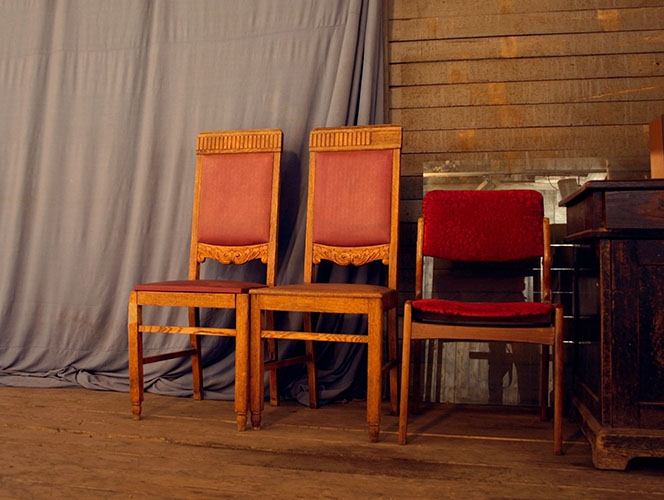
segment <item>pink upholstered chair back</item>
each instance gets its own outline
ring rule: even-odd
[[[391,150],[367,151],[319,152],[316,157],[316,171],[314,201],[313,242],[326,245],[349,247],[384,244],[390,241],[390,231],[392,196],[393,155]]]
[[[544,251],[543,232],[543,198],[539,192],[531,190],[497,190],[493,191],[437,190],[426,194],[423,201],[424,232],[422,254],[444,259],[471,262],[500,262],[541,257]]]
[[[310,137],[310,162],[305,259],[305,282],[311,278],[311,267],[324,259],[343,265],[361,265],[378,259],[389,267],[389,278],[390,286],[396,287],[396,260],[398,244],[398,226],[401,134],[401,126],[386,125],[314,129]]]
[[[269,235],[274,156],[274,152],[261,152],[257,153],[229,153],[205,155],[201,160],[201,174],[198,229],[198,242],[224,246],[242,246],[269,242]]]
[[[224,264],[242,264],[251,260],[258,259],[267,264],[267,285],[273,285],[275,281],[278,219],[280,165],[282,141],[282,131],[277,129],[206,132],[199,134],[197,142],[197,164],[189,274],[189,279],[199,279],[199,264],[209,257]]]

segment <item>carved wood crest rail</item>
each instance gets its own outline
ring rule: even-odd
[[[281,150],[282,136],[280,131],[274,130],[264,131],[252,130],[237,132],[214,132],[202,133],[198,135],[196,149],[198,154],[208,154],[236,152],[268,151],[272,151],[276,152]]]

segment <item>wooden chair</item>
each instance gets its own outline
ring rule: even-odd
[[[196,170],[188,280],[159,282],[136,285],[130,294],[128,314],[130,393],[134,419],[140,419],[143,399],[143,365],[173,358],[191,356],[193,376],[193,395],[196,400],[203,399],[200,335],[233,336],[236,340],[235,363],[235,407],[238,431],[246,427],[248,400],[249,335],[249,289],[274,285],[276,272],[277,224],[282,131],[274,129],[200,133],[197,140]],[[242,264],[259,258],[266,265],[265,283],[200,279],[200,264],[207,259],[213,259],[223,264]],[[179,351],[144,357],[142,337],[144,333],[189,334],[191,347]],[[165,325],[144,325],[142,319],[142,306],[188,307],[189,313],[189,327]],[[210,328],[199,325],[199,307],[235,309],[235,328]]]
[[[433,191],[426,194],[423,201],[423,217],[419,219],[416,253],[416,300],[405,302],[399,430],[399,439],[402,445],[407,442],[407,429],[411,341],[434,339],[461,341],[492,341],[533,343],[542,345],[541,396],[541,419],[547,419],[549,346],[553,346],[554,360],[553,376],[554,398],[554,454],[562,453],[563,340],[561,307],[551,303],[550,269],[551,265],[549,222],[543,215],[543,201],[540,193],[528,190],[502,190],[496,191]],[[541,302],[466,302],[438,299],[423,299],[423,256],[429,256],[453,261],[525,264],[528,259],[541,258]]]
[[[397,263],[401,130],[399,126],[383,125],[316,129],[311,132],[308,196],[304,267],[304,283],[251,290],[251,407],[253,428],[260,428],[264,397],[264,368],[271,370],[297,362],[307,362],[310,403],[311,407],[317,407],[316,367],[313,341],[368,343],[367,417],[370,439],[377,442],[379,433],[383,372],[390,370],[390,391],[393,414],[397,409]],[[387,286],[360,284],[314,283],[314,265],[326,260],[342,266],[358,266],[380,260],[387,268]],[[346,333],[321,333],[313,332],[310,313],[350,313],[368,315],[368,334]],[[307,350],[305,356],[283,360],[264,360],[263,339],[297,339],[306,341]],[[263,329],[263,314],[267,311],[294,311],[304,313],[304,332]],[[383,367],[383,329],[386,310],[388,314],[389,360]]]

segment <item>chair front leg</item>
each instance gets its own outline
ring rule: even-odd
[[[254,295],[249,299],[251,300],[250,311],[250,378],[251,420],[253,429],[258,430],[261,426],[261,413],[263,409],[264,401],[264,352],[263,339],[261,338],[262,324],[262,312],[260,309],[260,297]]]
[[[383,312],[380,300],[372,300],[369,306],[368,321],[368,359],[367,382],[367,418],[369,437],[371,442],[377,442],[379,438],[380,428],[380,411],[382,391],[382,347],[383,325]]]
[[[247,419],[249,391],[249,358],[250,354],[249,347],[249,296],[246,294],[238,294],[236,297],[236,334],[235,338],[236,342],[235,357],[235,407],[237,426],[238,431],[244,431],[246,427]]]
[[[129,374],[130,398],[132,406],[132,414],[134,420],[140,420],[142,411],[143,391],[143,349],[142,334],[139,330],[142,320],[142,307],[138,304],[136,292],[131,292],[128,307],[128,328]]]

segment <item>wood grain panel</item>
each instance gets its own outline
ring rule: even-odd
[[[626,125],[627,126],[585,127],[564,127],[546,128],[538,127],[517,129],[434,131],[408,131],[404,133],[404,144],[403,151],[407,153],[413,152],[488,151],[528,151],[564,149],[575,149],[587,152],[585,156],[608,156],[641,153],[648,156],[648,126]]]
[[[392,119],[408,130],[441,130],[495,128],[543,127],[555,127],[605,125],[642,125],[652,120],[653,110],[659,109],[664,110],[664,100],[654,101],[620,102],[614,103],[544,104],[539,105],[481,106],[393,110]]]
[[[391,109],[412,108],[428,108],[451,106],[476,106],[502,104],[576,103],[587,102],[613,102],[639,100],[644,101],[664,99],[664,76],[631,77],[603,79],[581,78],[566,80],[454,84],[418,85],[403,87],[392,87],[391,92]]]
[[[422,213],[416,180],[426,171],[437,169],[450,174],[450,185],[468,186],[487,178],[500,182],[522,182],[525,188],[535,184],[536,177],[584,176],[593,172],[618,178],[643,177],[649,174],[648,133],[647,123],[664,112],[664,2],[654,0],[390,0],[389,63],[391,121],[405,126],[401,172],[405,182],[401,192],[400,228],[402,248],[399,269],[400,305],[413,294],[413,246],[416,218]],[[485,387],[488,376],[485,372],[487,358],[513,373],[516,354],[460,344],[438,349],[435,344],[425,357],[429,363],[423,376],[430,400],[485,401],[522,402],[537,398],[537,388],[531,391],[517,380],[536,380],[537,363],[520,367],[507,388],[500,376],[494,379],[503,396]]]
[[[561,80],[584,78],[643,77],[664,76],[664,53],[645,54],[533,58],[466,61],[411,63],[390,65],[390,77],[392,86],[452,83],[464,83]]]
[[[520,35],[499,37],[433,40],[429,39],[405,42],[393,42],[390,46],[392,63],[464,60],[503,58],[564,56],[583,55],[664,52],[664,34],[659,30],[642,31],[560,34],[526,36]]]
[[[424,166],[441,168],[445,171],[456,172],[483,172],[488,169],[492,171],[516,173],[527,175],[535,173],[545,173],[565,175],[581,172],[602,172],[609,165],[613,168],[631,168],[641,164],[645,170],[649,166],[648,159],[641,155],[629,154],[622,156],[615,155],[610,158],[602,151],[598,156],[592,157],[587,156],[589,151],[563,149],[558,150],[524,151],[501,151],[455,152],[445,151],[434,153],[410,153],[402,155],[402,175],[415,176],[422,174]]]
[[[392,0],[389,14],[391,19],[408,19],[416,17],[456,16],[467,15],[470,11],[477,15],[496,14],[526,13],[546,11],[550,12],[575,10],[620,9],[634,7],[661,6],[661,0],[517,0],[467,0],[463,2],[457,2],[446,0]]]
[[[390,22],[390,40],[395,41],[430,40],[493,36],[557,34],[566,33],[584,33],[660,29],[664,28],[664,8],[660,2],[658,6],[627,9],[604,9],[574,10],[558,12],[546,11],[527,12],[512,14],[499,13],[488,15],[477,14],[473,9],[468,8],[463,15],[455,16],[444,14],[439,17],[418,17]],[[547,2],[538,2],[543,6]]]

